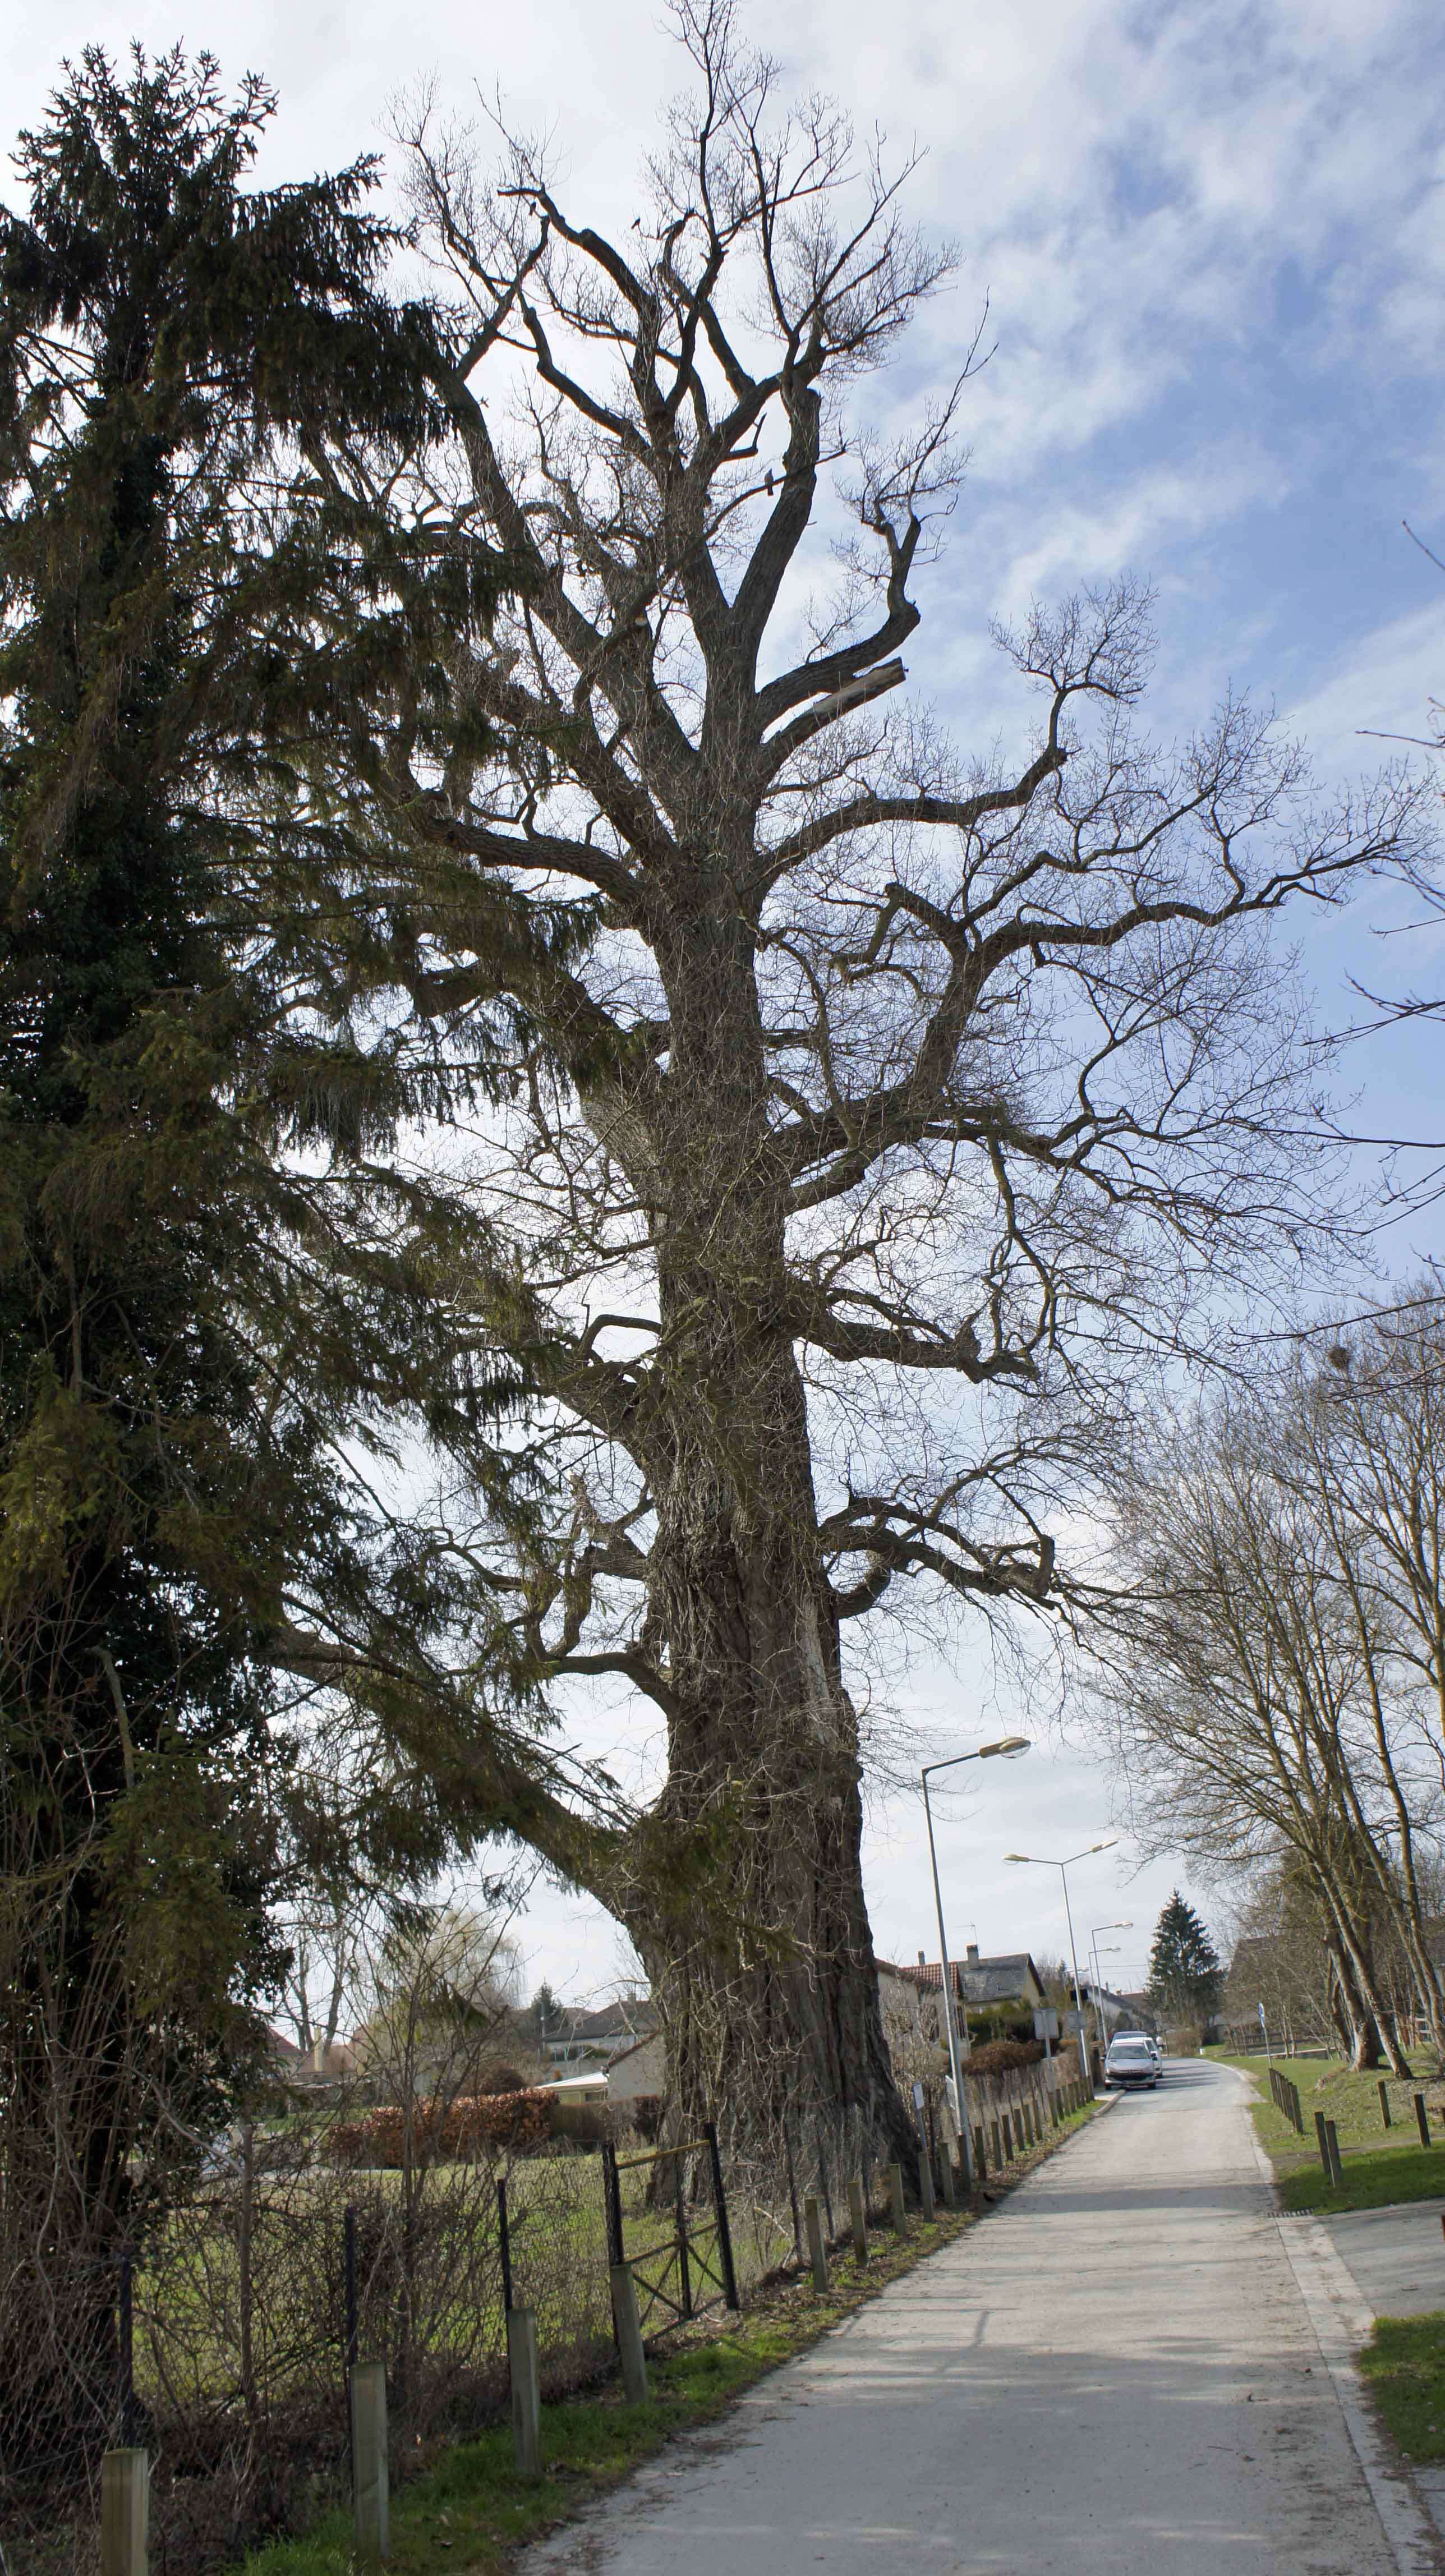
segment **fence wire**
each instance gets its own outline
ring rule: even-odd
[[[598,2378],[613,2362],[609,2269],[619,2228],[651,2342],[800,2268],[805,2256],[804,2205],[816,2197],[830,2243],[848,2238],[850,2181],[860,2176],[872,2221],[890,2219],[889,2142],[855,2110],[832,2120],[794,2114],[764,2143],[727,2136],[647,2155],[640,2139],[618,2139],[614,2157],[559,2142],[526,2154],[500,2149],[410,2169],[360,2169],[337,2155],[323,2123],[269,2134],[250,2132],[138,2246],[69,2265],[51,2248],[6,2263],[0,2229],[0,2549],[5,2576],[97,2576],[100,2457],[115,2444],[140,2443],[152,2455],[152,2576],[210,2576],[268,2538],[303,2528],[348,2491],[347,2353],[386,2362],[393,2456],[410,2471],[425,2465],[443,2444],[495,2422],[507,2411],[506,2298],[536,2311],[543,2394],[556,2397]],[[988,2176],[1015,2161],[1048,2127],[1057,2065],[967,2079],[967,2115]],[[931,2091],[916,2124],[922,2152],[957,2151],[941,2092]]]

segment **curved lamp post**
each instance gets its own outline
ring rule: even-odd
[[[962,2086],[961,2055],[952,1988],[928,1782],[932,1775],[971,1761],[1021,1753],[1029,1749],[1029,1738],[1011,1735],[961,1756],[922,1767],[920,1774],[925,1808],[940,1949],[945,2027],[957,2122],[963,2146],[965,2171],[970,2192],[974,2189],[975,2177],[971,2131]]]
[[[1063,1860],[1047,1859],[1036,1856],[1011,1853],[1004,1855],[1006,1862],[1057,1868],[1061,1875],[1069,1934],[1078,2030],[1078,2044],[1084,2081],[1092,2094],[1093,2084],[1077,1961],[1076,1947],[1067,1887],[1066,1869],[1084,1858],[1114,1847],[1119,1837],[1109,1837]]]

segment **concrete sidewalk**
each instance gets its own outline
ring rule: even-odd
[[[1333,2216],[1320,2212],[1318,2219],[1356,2283],[1364,2303],[1375,2316],[1407,2316],[1445,2309],[1445,2236],[1440,2225],[1445,2199],[1435,2199]]]
[[[1440,2566],[1412,2493],[1402,2487],[1398,2508],[1360,2456],[1256,2160],[1243,2087],[1225,2069],[1179,2061],[1158,2094],[1125,2099],[1062,2150],[977,2230],[927,2262],[755,2392],[713,2433],[674,2446],[597,2511],[524,2557],[526,2576],[778,2576],[813,2567],[837,2576],[875,2576],[883,2562],[940,2576],[1325,2576],[1399,2576]]]

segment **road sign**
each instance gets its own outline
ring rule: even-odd
[[[921,2113],[925,2105],[925,2089],[921,2080],[915,2079],[912,2086],[912,2096],[915,2108]]]

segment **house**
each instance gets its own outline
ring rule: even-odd
[[[1034,2014],[1047,2004],[1046,1988],[1030,1953],[983,1956],[977,1944],[968,1944],[962,1959],[949,1962],[961,2039],[971,2014],[986,2014],[1032,2025]],[[883,1961],[876,1963],[884,2019],[916,2024],[920,2038],[944,2037],[939,2008],[943,1985],[941,1963],[929,1963],[921,1951],[914,1967]]]
[[[608,2061],[606,2072],[609,2104],[624,2114],[640,2100],[656,2099],[665,2093],[667,2074],[666,2040],[662,2032],[658,2030],[648,2036],[635,2041]]]
[[[278,2072],[292,2085],[312,2085],[341,2082],[357,2070],[354,2049],[346,2043],[319,2039],[304,2051],[289,2037],[268,2025],[266,2034],[267,2052]]]
[[[651,2037],[661,2029],[661,2018],[650,1998],[630,1993],[594,2011],[562,2007],[556,2027],[541,2041],[541,2055],[548,2066],[606,2064],[642,2038]]]
[[[1126,2031],[1144,2031],[1157,2035],[1157,2018],[1146,1996],[1117,1993],[1100,1984],[1096,1986],[1084,1979],[1081,1983],[1081,1993],[1087,2012],[1099,2014],[1108,2035]]]

